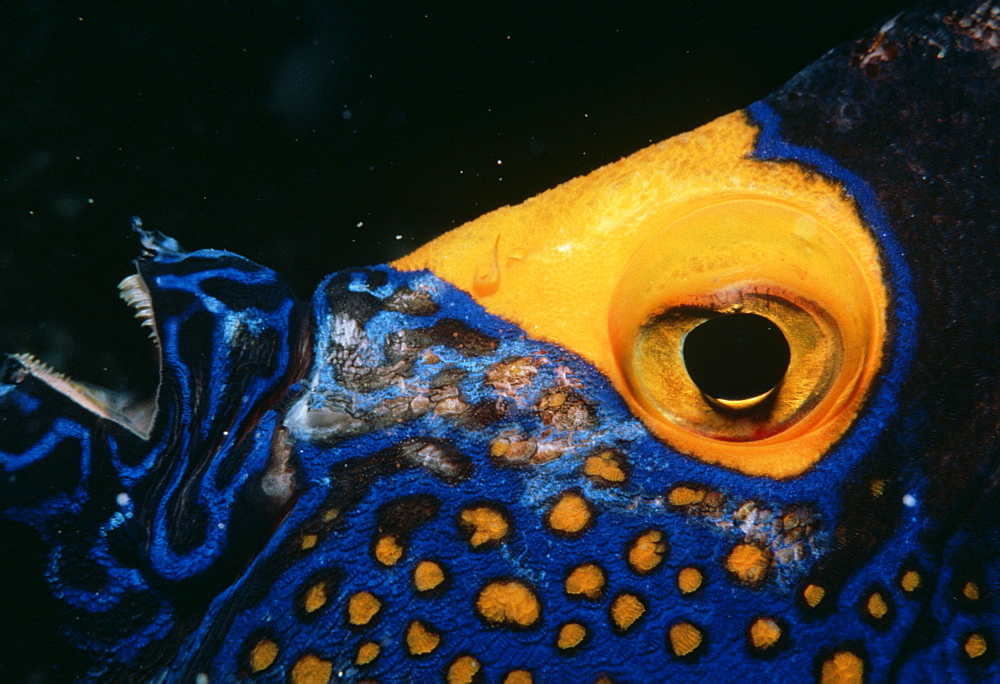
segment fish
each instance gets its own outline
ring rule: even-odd
[[[74,668],[61,673],[82,679],[176,681],[595,681],[810,680],[831,682],[997,679],[1000,448],[998,308],[1000,6],[980,1],[915,7],[832,51],[767,98],[511,207],[500,208],[387,264],[336,271],[304,303],[273,270],[227,251],[191,250],[134,220],[141,256],[119,290],[158,350],[159,380],[155,395],[142,400],[68,378],[27,353],[10,355],[0,375],[0,516],[20,534],[7,552],[33,556]]]

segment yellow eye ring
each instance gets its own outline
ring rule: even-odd
[[[625,397],[656,434],[684,453],[747,473],[785,477],[803,472],[825,452],[853,420],[878,369],[885,332],[885,293],[874,242],[862,226],[829,226],[808,211],[785,201],[747,195],[702,200],[657,232],[638,249],[623,271],[609,309],[609,333],[613,352],[626,388]],[[710,318],[735,314],[753,314],[769,321],[787,341],[791,353],[786,370],[771,388],[759,395],[731,399],[711,397],[692,379],[683,354],[685,338]],[[720,363],[759,363],[759,359],[720,359]]]

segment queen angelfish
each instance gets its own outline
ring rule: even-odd
[[[142,401],[69,379],[24,353],[7,357],[0,386],[0,496],[6,555],[31,568],[46,596],[18,620],[49,620],[49,660],[17,670],[35,680],[377,682],[1000,681],[1000,238],[1000,4],[975,0],[907,11],[826,55],[768,98],[513,206],[498,209],[389,264],[337,272],[323,280],[309,304],[298,301],[277,273],[234,254],[208,249],[185,252],[176,241],[136,224],[142,254],[120,288],[159,350],[157,394]]]

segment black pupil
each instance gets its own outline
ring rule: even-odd
[[[688,374],[700,390],[709,397],[724,400],[741,400],[759,396],[775,387],[783,378],[790,360],[790,350],[785,336],[775,324],[763,316],[752,314],[726,314],[706,321],[689,332],[683,342],[683,357]]]

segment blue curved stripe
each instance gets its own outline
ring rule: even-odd
[[[759,101],[748,107],[748,112],[760,127],[752,157],[767,161],[794,161],[809,167],[842,185],[849,197],[855,201],[864,222],[868,225],[879,242],[882,260],[891,292],[889,343],[883,351],[889,361],[867,411],[839,447],[858,454],[866,450],[896,411],[901,385],[915,354],[919,311],[905,250],[892,230],[891,223],[879,203],[875,191],[862,177],[844,167],[823,151],[793,144],[783,139],[780,128],[782,119],[767,103]]]

